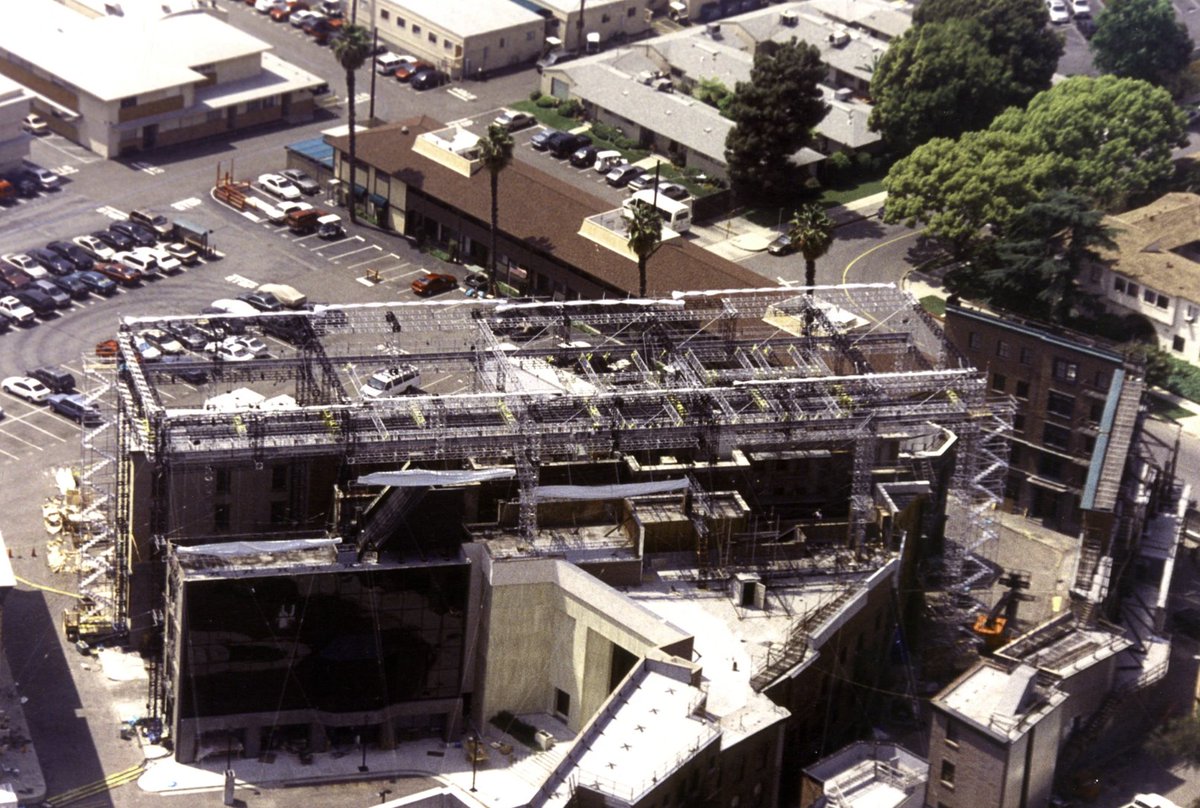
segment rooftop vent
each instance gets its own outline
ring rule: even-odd
[[[799,20],[799,15],[797,11],[793,9],[786,9],[781,12],[780,17],[780,23],[785,26],[792,27],[798,26]]]
[[[850,36],[848,32],[841,29],[839,29],[829,35],[829,41],[832,46],[838,48],[845,47],[850,41]]]
[[[721,27],[719,23],[708,23],[705,27],[705,32],[711,39],[722,39],[721,31]]]

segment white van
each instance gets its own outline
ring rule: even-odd
[[[413,57],[396,55],[390,52],[386,52],[375,58],[375,64],[376,70],[379,75],[393,75],[397,69],[403,65],[416,60]]]
[[[597,172],[603,174],[607,174],[610,169],[625,160],[620,151],[611,150],[597,152],[593,168]]]
[[[420,386],[421,380],[420,372],[410,363],[377,371],[363,386],[361,392],[362,396],[367,399],[398,395]]]
[[[663,224],[678,233],[683,233],[690,229],[691,219],[691,208],[685,202],[674,200],[650,189],[636,192],[623,202],[623,215],[632,219],[632,210],[634,205],[640,202],[656,207],[662,217]]]

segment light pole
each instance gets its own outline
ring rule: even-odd
[[[477,734],[473,734],[471,740],[472,783],[470,791],[473,793],[477,791],[476,786],[477,767],[479,746],[479,739]]]
[[[365,737],[360,733],[356,738],[361,748],[362,756],[360,765],[357,770],[361,773],[365,773],[369,771],[369,768],[366,763],[366,756]]]

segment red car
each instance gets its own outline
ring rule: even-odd
[[[434,66],[424,61],[407,62],[402,65],[396,70],[394,74],[397,79],[402,82],[407,82],[418,73],[425,70],[435,70]]]
[[[421,296],[430,296],[458,287],[458,280],[453,275],[434,273],[429,273],[412,281],[411,286],[414,293]]]
[[[94,270],[116,282],[126,286],[131,286],[138,285],[141,281],[142,276],[137,271],[120,264],[112,262],[100,261],[96,261]]]

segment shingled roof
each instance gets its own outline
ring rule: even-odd
[[[500,232],[575,269],[579,273],[623,293],[636,293],[638,286],[637,263],[578,234],[584,218],[614,208],[612,203],[560,180],[517,158],[500,175],[498,199]],[[358,133],[357,158],[486,225],[490,220],[489,174],[482,170],[467,178],[413,151],[413,143],[419,135],[447,127],[426,115]],[[648,261],[648,292],[655,293],[694,289],[757,288],[771,285],[765,278],[681,238],[667,239]],[[329,138],[334,150],[348,151],[348,136]]]
[[[1134,279],[1157,291],[1193,302],[1200,301],[1200,249],[1195,246],[1200,240],[1200,195],[1188,193],[1169,193],[1147,205],[1115,216],[1106,217],[1105,223],[1113,229],[1117,250],[1102,253],[1112,270]]]

